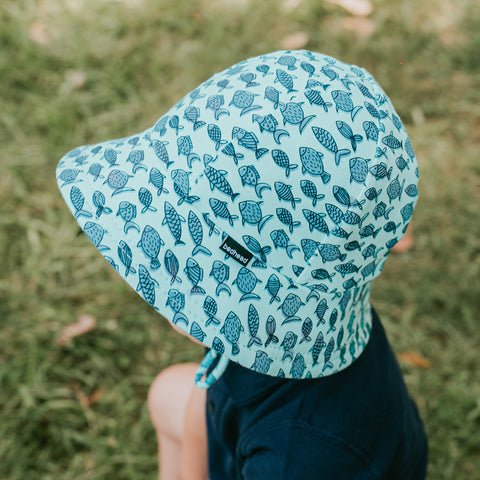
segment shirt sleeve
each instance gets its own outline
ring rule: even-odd
[[[375,468],[371,459],[359,449],[335,435],[317,430],[304,423],[296,422],[284,422],[283,424],[264,429],[241,442],[241,466],[242,480],[338,480],[370,480],[382,478]]]

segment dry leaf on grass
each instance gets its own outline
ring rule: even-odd
[[[62,346],[72,338],[87,333],[95,327],[96,323],[94,318],[88,315],[81,315],[76,323],[71,324],[66,326],[63,331],[62,336],[57,340],[56,345],[58,346]]]
[[[293,50],[300,49],[306,46],[309,40],[309,36],[304,32],[296,32],[284,37],[281,43],[282,48],[286,50]]]
[[[352,15],[357,16],[367,16],[373,11],[373,7],[369,0],[328,0],[332,3],[335,3],[343,8]]]
[[[73,389],[76,397],[78,401],[83,408],[89,408],[93,404],[99,401],[101,395],[100,390],[96,390],[90,395],[85,395],[81,390],[78,384],[74,384]]]
[[[419,353],[415,351],[406,351],[399,354],[398,358],[401,363],[411,366],[419,368],[424,368],[426,369],[431,368],[431,364],[429,360],[424,357]]]
[[[67,94],[75,90],[81,89],[85,85],[86,81],[86,74],[82,71],[78,70],[68,69],[65,73],[65,77],[63,82],[60,88],[60,93]]]

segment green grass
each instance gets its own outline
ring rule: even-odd
[[[201,358],[202,350],[171,330],[166,322],[121,281],[78,229],[57,190],[54,171],[57,161],[67,151],[79,145],[127,135],[148,128],[171,105],[212,74],[244,58],[280,48],[284,37],[300,30],[309,36],[307,47],[367,67],[386,90],[406,124],[417,153],[421,174],[419,203],[414,216],[415,249],[390,258],[374,287],[373,302],[382,318],[396,352],[417,351],[432,363],[428,370],[402,364],[407,384],[426,424],[431,446],[429,479],[469,480],[480,476],[480,383],[478,375],[480,279],[480,165],[477,154],[480,141],[480,16],[474,0],[457,1],[452,11],[441,0],[390,2],[375,2],[371,19],[376,30],[366,39],[343,27],[347,12],[329,2],[305,1],[289,12],[277,1],[248,2],[140,0],[133,2],[95,1],[72,2],[3,0],[0,7],[0,333],[0,479],[156,479],[156,441],[146,407],[147,390],[155,375],[168,364]],[[85,313],[97,320],[96,329],[59,347],[55,345],[64,328]],[[33,22],[42,25],[48,41],[43,45],[31,39]],[[72,85],[72,71],[84,74],[84,83]],[[89,405],[84,400],[93,394],[97,400]]]

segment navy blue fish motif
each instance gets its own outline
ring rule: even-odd
[[[218,81],[216,85],[219,87],[219,91],[223,91],[224,89],[228,89],[233,88],[233,87],[229,85],[230,81],[231,80],[225,79],[221,79],[223,80]]]
[[[269,65],[265,64],[259,64],[261,65],[257,65],[256,68],[257,71],[263,74],[263,78],[264,77],[268,74],[270,69]]]
[[[250,251],[259,256],[262,262],[266,262],[267,260],[266,255],[271,252],[271,247],[269,246],[262,247],[258,241],[253,237],[249,235],[243,235],[242,238],[245,244]]]
[[[215,187],[223,193],[230,197],[233,202],[240,193],[233,193],[232,187],[229,183],[226,178],[228,172],[224,170],[218,170],[208,165],[204,171],[209,181],[212,192]]]
[[[188,257],[184,271],[188,279],[192,284],[192,288],[189,293],[192,295],[198,294],[203,295],[206,293],[204,289],[198,285],[203,279],[203,270],[195,259],[191,257]]]
[[[235,165],[238,165],[238,160],[244,158],[244,155],[240,153],[236,153],[235,150],[233,143],[229,142],[222,150],[222,153],[232,157],[235,163]]]
[[[259,105],[254,105],[255,96],[258,95],[245,90],[237,90],[234,94],[230,103],[229,106],[233,105],[236,107],[241,109],[240,116],[252,111],[257,110],[263,108]]]
[[[172,288],[168,292],[166,306],[168,306],[173,310],[174,314],[172,321],[175,325],[181,322],[188,326],[189,322],[187,317],[181,312],[185,305],[185,295],[177,290]]]
[[[294,70],[298,67],[295,66],[297,59],[295,56],[291,55],[282,55],[277,61],[279,64],[285,67],[289,70]]]
[[[326,130],[320,127],[313,126],[312,130],[316,138],[320,144],[332,152],[335,156],[335,163],[338,167],[341,157],[350,154],[350,150],[344,149],[339,150],[336,142],[333,136]]]
[[[317,248],[318,244],[319,243],[311,239],[302,239],[301,242],[302,252],[303,250],[305,262],[309,264],[310,257],[311,258],[316,255]]]
[[[149,134],[146,134],[145,137],[150,143],[150,145],[153,149],[158,159],[166,165],[167,168],[174,162],[169,160],[168,150],[164,146],[169,143],[164,141],[158,140],[152,140]]]
[[[271,364],[273,360],[269,358],[266,352],[259,350],[256,353],[256,355],[254,363],[251,367],[252,370],[258,373],[265,374],[267,374]]]
[[[153,128],[153,131],[157,132],[160,137],[164,135],[165,135],[166,131],[167,131],[166,126],[169,116],[165,115],[159,119],[155,124]]]
[[[306,197],[312,199],[312,206],[315,207],[317,203],[318,200],[322,200],[325,196],[324,194],[318,194],[317,192],[317,188],[314,182],[311,181],[307,179],[304,179],[300,181],[300,187],[302,191]]]
[[[103,183],[103,184],[107,183],[109,187],[113,189],[112,196],[129,191],[133,191],[133,188],[127,188],[126,185],[128,181],[132,176],[120,170],[111,170],[107,178]]]
[[[129,154],[127,161],[133,163],[132,172],[134,174],[140,169],[147,170],[147,167],[144,165],[142,163],[144,159],[144,151],[142,150],[132,150]]]
[[[311,77],[315,75],[315,67],[310,63],[303,61],[300,65],[303,70],[309,74],[309,77]]]
[[[70,193],[70,199],[75,209],[74,215],[77,220],[81,216],[88,217],[86,218],[93,217],[91,213],[83,209],[85,201],[85,198],[80,189],[76,186],[72,186]]]
[[[344,318],[347,306],[351,298],[351,293],[350,291],[344,283],[345,292],[343,294],[339,304],[339,307],[342,314],[342,319]]]
[[[294,227],[299,226],[301,222],[299,221],[294,221],[292,215],[289,210],[282,208],[277,208],[276,210],[277,218],[278,218],[280,222],[289,227],[289,232],[293,234],[293,231]]]
[[[222,95],[211,95],[207,100],[206,108],[208,109],[212,109],[214,112],[214,116],[217,121],[223,113],[224,116],[225,115],[230,115],[229,109],[221,108],[224,104],[224,96]]]
[[[170,118],[169,122],[169,126],[173,129],[175,130],[176,135],[178,135],[179,131],[180,130],[184,128],[181,124],[180,126],[180,120],[178,116],[179,115],[174,115]]]
[[[357,147],[357,143],[361,142],[364,138],[362,136],[358,134],[354,134],[350,126],[350,125],[345,122],[341,121],[336,121],[336,126],[339,131],[345,138],[351,142],[351,145],[354,152],[355,152]]]
[[[311,272],[311,276],[316,280],[323,280],[328,279],[331,283],[332,281],[332,277],[335,276],[335,273],[330,274],[326,269],[320,268],[316,269]]]
[[[392,152],[399,148],[402,148],[402,142],[397,139],[393,134],[393,132],[390,133],[390,134],[382,138],[382,143],[384,144],[391,149]]]
[[[103,157],[107,162],[110,166],[110,168],[115,165],[118,165],[117,161],[117,157],[118,155],[116,150],[109,148],[107,148],[104,152]]]
[[[140,264],[138,273],[139,275],[139,281],[135,291],[141,291],[144,298],[150,305],[155,306],[155,286],[159,286],[158,282],[153,278],[150,275],[146,267]]]
[[[340,208],[335,205],[328,203],[325,204],[325,205],[327,213],[330,218],[334,223],[338,225],[343,221],[343,217],[344,213],[343,212]]]
[[[355,82],[355,83],[361,92],[365,97],[375,101],[375,98],[371,93],[367,87],[363,84],[359,82]]]
[[[277,109],[279,105],[280,93],[276,88],[269,86],[268,85],[265,89],[265,98],[269,100],[274,104],[274,109],[276,110]]]
[[[132,265],[132,252],[129,246],[125,241],[121,240],[117,248],[118,257],[122,263],[126,268],[124,276],[127,277],[130,272],[136,274],[136,269]]]
[[[319,81],[315,79],[311,79],[311,78],[307,81],[305,89],[312,89],[318,86],[321,86],[324,90],[325,91],[331,86],[330,83],[322,83]]]
[[[251,303],[249,306],[247,320],[250,335],[250,339],[247,348],[250,348],[253,344],[261,346],[264,343],[257,336],[258,331],[259,327],[259,316],[257,311]]]
[[[341,274],[344,279],[346,275],[347,275],[355,273],[358,271],[358,267],[353,263],[353,260],[351,260],[347,263],[339,264],[334,267],[335,270]]]
[[[278,337],[275,335],[276,327],[276,323],[275,318],[271,315],[269,315],[266,322],[266,332],[268,337],[265,343],[265,347],[266,347],[271,343],[277,344],[279,341]]]
[[[413,149],[409,138],[407,136],[407,138],[405,141],[405,150],[411,159],[413,159],[415,158],[415,154]]]
[[[237,287],[242,294],[240,301],[255,299],[260,299],[259,295],[252,293],[257,284],[261,282],[255,275],[253,272],[245,267],[242,267],[238,273],[236,279],[231,283],[237,285]]]
[[[260,175],[256,169],[253,165],[249,165],[238,168],[238,172],[243,186],[247,185],[255,187],[255,192],[259,198],[262,198],[262,191],[266,189],[271,190],[270,184],[264,183],[259,183]]]
[[[340,261],[344,261],[346,257],[346,254],[341,254],[340,250],[337,245],[329,244],[318,244],[318,250],[322,259],[323,263],[330,261],[335,261],[340,258]]]
[[[333,81],[339,77],[337,72],[327,65],[324,65],[321,69],[322,73],[326,75],[330,80],[331,81]]]
[[[204,311],[207,316],[206,327],[207,327],[213,323],[214,324],[219,326],[220,322],[215,316],[217,312],[218,308],[216,301],[211,296],[207,295],[204,301],[203,305],[203,309]]]
[[[192,324],[190,331],[190,335],[194,338],[201,342],[203,342],[207,334],[203,331],[198,323],[194,321]]]
[[[375,231],[374,225],[370,223],[366,226],[361,228],[359,232],[361,238],[365,238],[371,236],[373,236],[373,238],[377,238],[376,237],[381,230],[381,226],[376,230]]]
[[[324,339],[322,331],[321,330],[318,334],[313,346],[312,347],[309,351],[311,351],[312,355],[313,365],[317,365],[318,363],[318,359],[321,352],[326,345],[324,341]]]
[[[297,103],[293,102],[289,102],[285,104],[281,104],[280,109],[284,119],[284,124],[289,123],[293,125],[298,125],[300,134],[302,134],[304,129],[313,118],[315,118],[315,115],[311,115],[306,117],[303,110],[301,106],[304,102]]]
[[[206,224],[209,228],[209,232],[208,233],[209,237],[214,233],[218,235],[219,234],[219,230],[215,227],[215,223],[208,217],[208,213],[203,213],[202,216]]]
[[[373,211],[373,214],[376,220],[378,220],[378,218],[383,217],[387,220],[388,220],[390,212],[395,208],[393,206],[387,209],[385,202],[381,202],[376,205],[376,206]]]
[[[277,69],[276,72],[276,78],[275,82],[279,81],[281,85],[287,89],[287,93],[294,92],[298,90],[293,89],[294,84],[293,80],[294,76],[281,69]]]
[[[192,151],[193,146],[192,141],[190,136],[182,136],[177,138],[178,155],[182,154],[187,157],[187,164],[190,169],[194,160],[200,160],[200,156]]]
[[[376,143],[378,142],[379,134],[379,129],[374,122],[368,121],[364,121],[362,125],[367,138],[367,140],[371,140]]]
[[[285,174],[287,178],[289,177],[291,170],[298,168],[298,164],[291,164],[288,155],[283,151],[278,149],[274,149],[271,153],[274,161],[280,167],[285,169]]]
[[[352,101],[350,97],[351,92],[346,92],[339,90],[333,90],[332,93],[332,98],[336,105],[336,113],[340,110],[351,114],[352,123],[357,113],[364,107],[360,106],[354,106]]]
[[[375,180],[380,180],[383,178],[387,177],[388,181],[390,178],[393,167],[390,167],[390,169],[387,169],[387,165],[383,162],[378,163],[380,164],[376,164],[372,166],[369,170],[372,175],[377,179]]]
[[[161,225],[167,224],[168,227],[172,235],[175,240],[175,245],[182,245],[186,243],[181,240],[182,231],[181,233],[181,222],[185,222],[184,218],[178,214],[174,207],[167,201],[164,204],[164,213],[165,215]]]
[[[266,131],[273,134],[275,142],[280,145],[280,137],[284,135],[291,136],[287,130],[277,128],[278,122],[272,114],[269,114],[265,116],[254,114],[252,117],[252,122],[256,122],[259,124],[260,132],[262,133]]]
[[[361,157],[353,157],[355,158],[350,158],[349,162],[350,172],[350,184],[354,181],[357,183],[362,184],[366,186],[366,179],[369,171],[368,168],[368,162],[371,159],[365,159]]]
[[[251,72],[245,72],[240,75],[240,79],[246,83],[245,88],[254,87],[260,85],[259,83],[255,81],[257,75]]]
[[[363,210],[362,206],[365,200],[360,201],[360,202],[356,199],[351,197],[347,191],[341,186],[335,185],[333,188],[333,194],[336,200],[341,204],[347,207],[357,207]]]
[[[300,250],[298,246],[289,243],[290,241],[286,233],[283,229],[273,230],[270,234],[272,240],[275,248],[285,248],[288,256],[292,259],[292,255],[295,250]]]
[[[399,180],[398,181],[399,176],[397,175],[396,179],[395,179],[388,185],[387,189],[387,193],[389,197],[390,203],[395,199],[398,197],[399,200],[401,200],[401,196],[402,194],[405,181],[405,179],[403,179],[401,186]]]
[[[103,214],[110,214],[112,213],[112,209],[111,209],[105,205],[106,200],[104,194],[100,191],[95,191],[92,197],[92,201],[95,207],[97,208],[95,216],[98,218]],[[76,187],[72,187],[72,189],[74,188]]]
[[[227,140],[223,140],[221,130],[219,126],[215,124],[209,124],[207,127],[207,132],[209,137],[215,144],[215,150],[218,151],[221,145],[227,144],[228,142]]]
[[[367,213],[362,217],[350,210],[348,210],[344,213],[343,217],[343,221],[348,224],[351,225],[359,225],[359,227],[361,227],[363,222],[369,215],[369,213]]]
[[[149,183],[152,183],[157,190],[157,196],[159,196],[163,193],[169,193],[167,189],[165,188],[164,187],[164,181],[166,177],[166,176],[162,174],[159,170],[154,167],[150,170],[149,179]]]
[[[241,333],[244,329],[238,316],[234,312],[230,311],[226,318],[221,330],[220,329],[220,333],[224,335],[227,341],[232,345],[231,355],[237,355],[240,351],[238,344],[238,341]]]
[[[405,205],[400,211],[402,217],[405,223],[409,221],[413,212],[413,204],[412,202],[410,203]]]
[[[325,214],[316,212],[308,209],[303,209],[302,212],[308,223],[310,232],[311,232],[315,229],[329,236],[329,229],[326,223],[323,219],[325,216]]]
[[[365,101],[364,104],[366,109],[370,115],[380,121],[381,120],[386,117],[387,117],[387,113],[385,111],[376,109],[375,106],[370,103]],[[383,123],[380,129],[383,131],[384,129]]]
[[[216,292],[217,298],[223,290],[230,296],[231,294],[231,288],[225,283],[229,278],[229,274],[230,270],[228,265],[218,260],[215,260],[212,265],[212,268],[210,272],[209,276],[213,276],[213,277],[217,283]]]
[[[232,215],[229,211],[227,206],[227,202],[225,202],[215,198],[210,198],[209,201],[210,206],[216,218],[217,217],[227,219],[233,228],[233,221],[239,217],[236,215]]]
[[[282,303],[278,308],[279,310],[280,308],[285,318],[282,323],[282,325],[292,322],[302,320],[296,315],[301,306],[305,305],[297,295],[292,293],[289,293]]]
[[[150,267],[152,269],[157,269],[160,267],[160,263],[158,259],[159,252],[161,247],[164,243],[159,234],[152,226],[146,225],[142,233],[141,238],[136,246],[141,248],[144,254],[151,260]]]
[[[361,245],[358,241],[354,240],[349,242],[344,245],[345,250],[350,251],[361,250],[364,244],[364,242],[361,243]]]
[[[292,363],[292,366],[290,370],[290,374],[291,374],[293,379],[299,379],[303,377],[304,372],[306,368],[306,366],[304,358],[298,351]]]
[[[315,312],[317,319],[317,327],[321,324],[325,324],[325,317],[324,319],[325,314],[328,309],[329,308],[325,299],[324,298],[319,301],[319,302],[316,307]]]
[[[338,311],[335,307],[331,313],[329,319],[329,328],[327,332],[327,334],[331,332],[336,330],[336,326],[335,326],[338,316]]]
[[[167,271],[171,277],[170,285],[172,285],[176,282],[178,283],[182,283],[182,280],[178,277],[179,267],[179,263],[178,259],[172,251],[172,250],[168,249],[164,256],[164,265]]]
[[[312,321],[308,316],[304,321],[302,325],[302,338],[299,343],[307,342],[311,341],[310,334],[311,333],[313,328],[313,323]]]
[[[311,105],[317,105],[323,107],[324,111],[328,113],[328,108],[332,106],[332,103],[328,102],[325,102],[321,94],[322,93],[317,90],[311,89],[307,89],[304,93],[305,96]]]
[[[281,344],[279,344],[283,347],[284,351],[284,354],[281,361],[285,361],[285,359],[289,358],[293,359],[293,355],[294,351],[293,350],[297,342],[298,338],[298,337],[294,332],[290,331],[288,331],[285,335],[283,340]]]
[[[105,233],[107,232],[102,226],[94,222],[88,221],[83,227],[83,229],[90,241],[96,246],[99,251],[104,251],[111,249],[107,246],[101,244]]]
[[[203,253],[208,256],[212,255],[211,251],[206,247],[202,245],[203,237],[203,228],[201,222],[195,213],[190,209],[187,223],[189,231],[195,246],[192,252],[192,256],[194,256],[198,253]]]
[[[324,169],[323,161],[322,160],[323,154],[309,147],[300,147],[299,151],[300,157],[302,164],[302,172],[303,174],[307,172],[313,176],[320,176],[320,177],[325,185],[331,180],[331,175],[327,172]]]
[[[322,371],[322,372],[326,370],[328,368],[333,368],[333,364],[330,361],[331,355],[334,349],[335,345],[334,339],[335,338],[331,337],[327,346],[324,353],[324,365]]]
[[[375,187],[369,187],[365,192],[365,197],[369,200],[373,200],[378,201],[379,196],[382,191],[382,189],[377,190]]]
[[[376,265],[375,261],[372,261],[372,262],[368,264],[364,267],[362,268],[361,272],[363,279],[367,279],[365,278],[375,273]]]
[[[402,155],[396,159],[396,162],[395,162],[400,171],[402,171],[406,168],[408,167],[408,162],[404,159]]]
[[[281,283],[279,279],[275,274],[271,274],[267,281],[267,283],[265,288],[271,296],[269,304],[270,303],[271,304],[275,301],[276,301],[280,302],[281,298],[277,295],[280,289],[283,285]]]
[[[262,216],[260,205],[263,203],[260,201],[256,201],[248,200],[240,202],[239,206],[239,210],[242,217],[242,226],[246,223],[253,225],[257,225],[258,232],[260,233],[266,222],[271,219],[274,215],[268,215]]]
[[[295,198],[292,193],[292,185],[288,185],[277,180],[274,184],[275,190],[279,199],[280,200],[284,200],[291,203],[293,209],[295,209],[295,202],[299,202],[302,200],[299,198]]]
[[[205,97],[205,94],[201,94],[201,92],[200,88],[196,88],[189,94],[190,98],[190,105],[199,99]]]
[[[138,192],[138,197],[139,201],[144,207],[141,212],[142,214],[149,210],[153,212],[157,210],[155,207],[151,206],[151,205],[153,198],[152,194],[147,188],[143,187],[141,187]]]
[[[259,159],[268,152],[268,148],[257,148],[259,143],[257,138],[254,132],[249,132],[239,127],[234,127],[232,131],[232,138],[236,138],[239,144],[240,145],[254,152],[257,159]]]
[[[100,152],[103,147],[100,145],[97,146],[93,148],[92,147],[91,154],[95,156],[96,155]]]
[[[101,171],[103,167],[98,163],[94,163],[90,165],[90,166],[87,173],[92,175],[93,176],[93,180],[94,182],[99,178],[104,178],[104,177],[100,175]]]
[[[188,121],[192,123],[193,123],[193,130],[195,131],[199,128],[203,127],[206,123],[203,121],[199,120],[200,115],[200,111],[198,107],[192,106],[190,106],[185,109],[184,114],[184,118]]]
[[[200,199],[198,196],[193,196],[189,195],[190,191],[189,180],[189,176],[191,173],[181,169],[176,169],[171,171],[171,177],[173,181],[175,193],[179,196],[179,201],[178,199],[177,205],[181,205],[184,201],[189,204],[192,204]]]
[[[396,115],[392,113],[392,122],[396,128],[396,129],[400,131],[401,130],[403,126],[399,117]]]
[[[395,224],[396,223],[392,221],[388,221],[383,227],[384,231],[388,233],[391,232],[392,232],[396,233],[396,229],[401,225],[401,223]]]
[[[116,215],[121,217],[125,222],[124,228],[124,232],[127,234],[130,228],[135,228],[139,233],[140,229],[139,227],[135,222],[131,221],[136,217],[137,212],[136,207],[137,206],[129,202],[124,201],[120,202],[118,210]]]

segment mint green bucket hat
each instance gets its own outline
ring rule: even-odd
[[[371,325],[370,288],[373,279],[379,275],[388,253],[405,232],[417,199],[418,168],[409,138],[388,97],[366,70],[318,53],[306,51],[278,51],[243,61],[209,78],[177,103],[148,130],[125,138],[79,147],[64,156],[57,167],[57,179],[62,195],[83,231],[120,276],[163,316],[210,349],[198,372],[197,385],[205,387],[216,381],[230,360],[265,375],[297,379],[327,376],[345,369],[362,353],[369,339]],[[209,366],[215,361],[217,366],[210,373]]]

